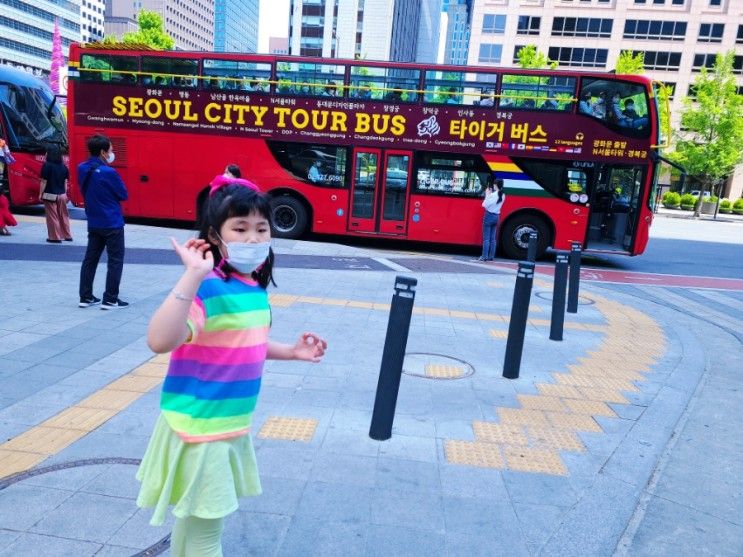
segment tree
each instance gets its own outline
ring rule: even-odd
[[[517,54],[518,65],[522,68],[527,69],[540,69],[542,68],[557,69],[558,63],[549,59],[547,55],[538,51],[537,47],[534,45],[526,45],[519,50]]]
[[[164,31],[162,17],[159,13],[142,9],[137,13],[138,31],[134,32],[125,33],[120,42],[112,37],[106,37],[103,44],[115,44],[146,45],[159,50],[173,50],[175,42],[174,39]]]
[[[681,131],[677,132],[676,149],[669,156],[685,168],[689,176],[700,185],[702,192],[709,191],[719,196],[718,187],[724,178],[731,174],[736,166],[743,161],[743,96],[737,93],[736,79],[733,73],[734,51],[717,55],[712,69],[703,68],[693,83],[694,99],[688,97],[684,98],[684,108],[681,114]],[[699,216],[703,194],[700,195],[695,209],[695,216]]]
[[[617,61],[616,70],[615,70],[617,74],[630,75],[638,75],[644,73],[644,53],[642,52],[635,54],[631,51],[622,51]]]

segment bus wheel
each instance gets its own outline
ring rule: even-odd
[[[275,237],[295,239],[300,237],[305,233],[308,223],[308,214],[304,205],[297,199],[288,195],[284,195],[271,199],[273,227],[274,229],[273,234]]]
[[[527,255],[529,236],[534,231],[537,235],[537,246],[536,255],[538,259],[544,253],[551,243],[549,230],[547,225],[541,217],[533,215],[526,214],[524,215],[518,215],[508,220],[501,231],[501,236],[500,243],[504,252],[509,258],[516,259],[525,259]]]

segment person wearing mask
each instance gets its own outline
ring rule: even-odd
[[[111,166],[116,158],[110,138],[97,133],[88,140],[87,145],[91,157],[78,166],[78,183],[85,202],[85,211],[88,223],[88,244],[81,268],[79,291],[80,300],[79,307],[85,308],[102,303],[101,308],[105,310],[126,308],[129,304],[119,298],[119,289],[123,268],[125,248],[124,233],[124,224],[121,202],[128,199],[128,193],[123,181],[116,170]],[[100,257],[105,249],[108,258],[106,284],[102,300],[93,295],[93,284]]]
[[[594,116],[593,106],[591,102],[591,93],[587,91],[584,91],[581,96],[579,103],[579,112],[590,116]]]
[[[45,215],[48,233],[46,241],[50,243],[59,243],[63,241],[73,241],[70,228],[69,214],[67,208],[67,189],[69,177],[69,172],[67,167],[63,162],[61,151],[58,145],[52,145],[47,149],[46,159],[41,169],[40,196],[45,208]]]
[[[482,254],[478,261],[491,261],[494,259],[497,246],[497,228],[499,220],[500,211],[505,200],[505,196],[503,192],[503,179],[495,179],[495,186],[489,184],[486,190],[482,206],[485,210],[483,221],[483,245]]]

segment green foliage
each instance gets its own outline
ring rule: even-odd
[[[680,196],[680,203],[682,206],[687,205],[692,205],[692,206],[696,203],[697,199],[697,197],[691,194],[687,193]]]
[[[660,130],[661,136],[660,143],[663,144],[670,141],[673,132],[672,132],[670,120],[670,99],[673,93],[673,87],[663,84],[656,84],[656,97],[659,115],[660,117]]]
[[[559,62],[550,60],[545,54],[538,51],[536,45],[526,45],[519,50],[517,57],[519,67],[526,69],[541,69],[543,68],[556,69]]]
[[[627,51],[622,51],[617,61],[616,70],[616,74],[635,75],[644,73],[644,53],[640,52],[636,54],[629,50]]]
[[[665,207],[672,208],[677,208],[680,204],[681,196],[676,192],[669,191],[664,193],[662,197],[662,202]]]
[[[714,67],[710,70],[703,68],[694,82],[695,99],[686,98],[681,116],[681,126],[685,131],[678,133],[675,152],[669,154],[670,158],[683,166],[694,181],[700,184],[700,190],[717,191],[717,187],[743,159],[743,96],[737,93],[737,84],[733,70],[734,52],[730,51],[724,54],[718,54]]]
[[[720,209],[731,209],[732,205],[731,201],[728,199],[722,199],[720,202]]]
[[[733,209],[743,210],[743,198],[738,198],[733,204]]]
[[[137,32],[124,33],[121,42],[129,45],[143,44],[159,50],[173,50],[175,43],[174,39],[164,31],[162,17],[157,12],[141,9],[137,15],[137,19],[139,28]]]

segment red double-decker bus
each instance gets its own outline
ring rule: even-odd
[[[68,106],[73,166],[86,158],[85,140],[98,131],[111,137],[117,155],[115,164],[130,190],[124,213],[130,216],[194,220],[208,182],[229,163],[239,164],[243,174],[271,196],[276,236],[295,238],[309,232],[467,245],[481,243],[482,197],[486,185],[496,178],[504,179],[506,198],[501,214],[499,246],[508,257],[523,257],[530,232],[537,232],[539,254],[550,246],[564,250],[577,240],[587,249],[637,255],[644,251],[652,218],[658,159],[658,111],[651,81],[643,77],[567,71],[506,69],[199,52],[125,50],[73,45],[70,54]]]
[[[13,165],[5,165],[4,171],[0,177],[0,195],[7,195],[13,205],[21,206],[40,203],[40,172],[47,146],[57,143],[65,154],[68,147],[65,119],[55,96],[46,83],[30,74],[6,65],[0,65],[0,135],[6,142],[16,161]]]

